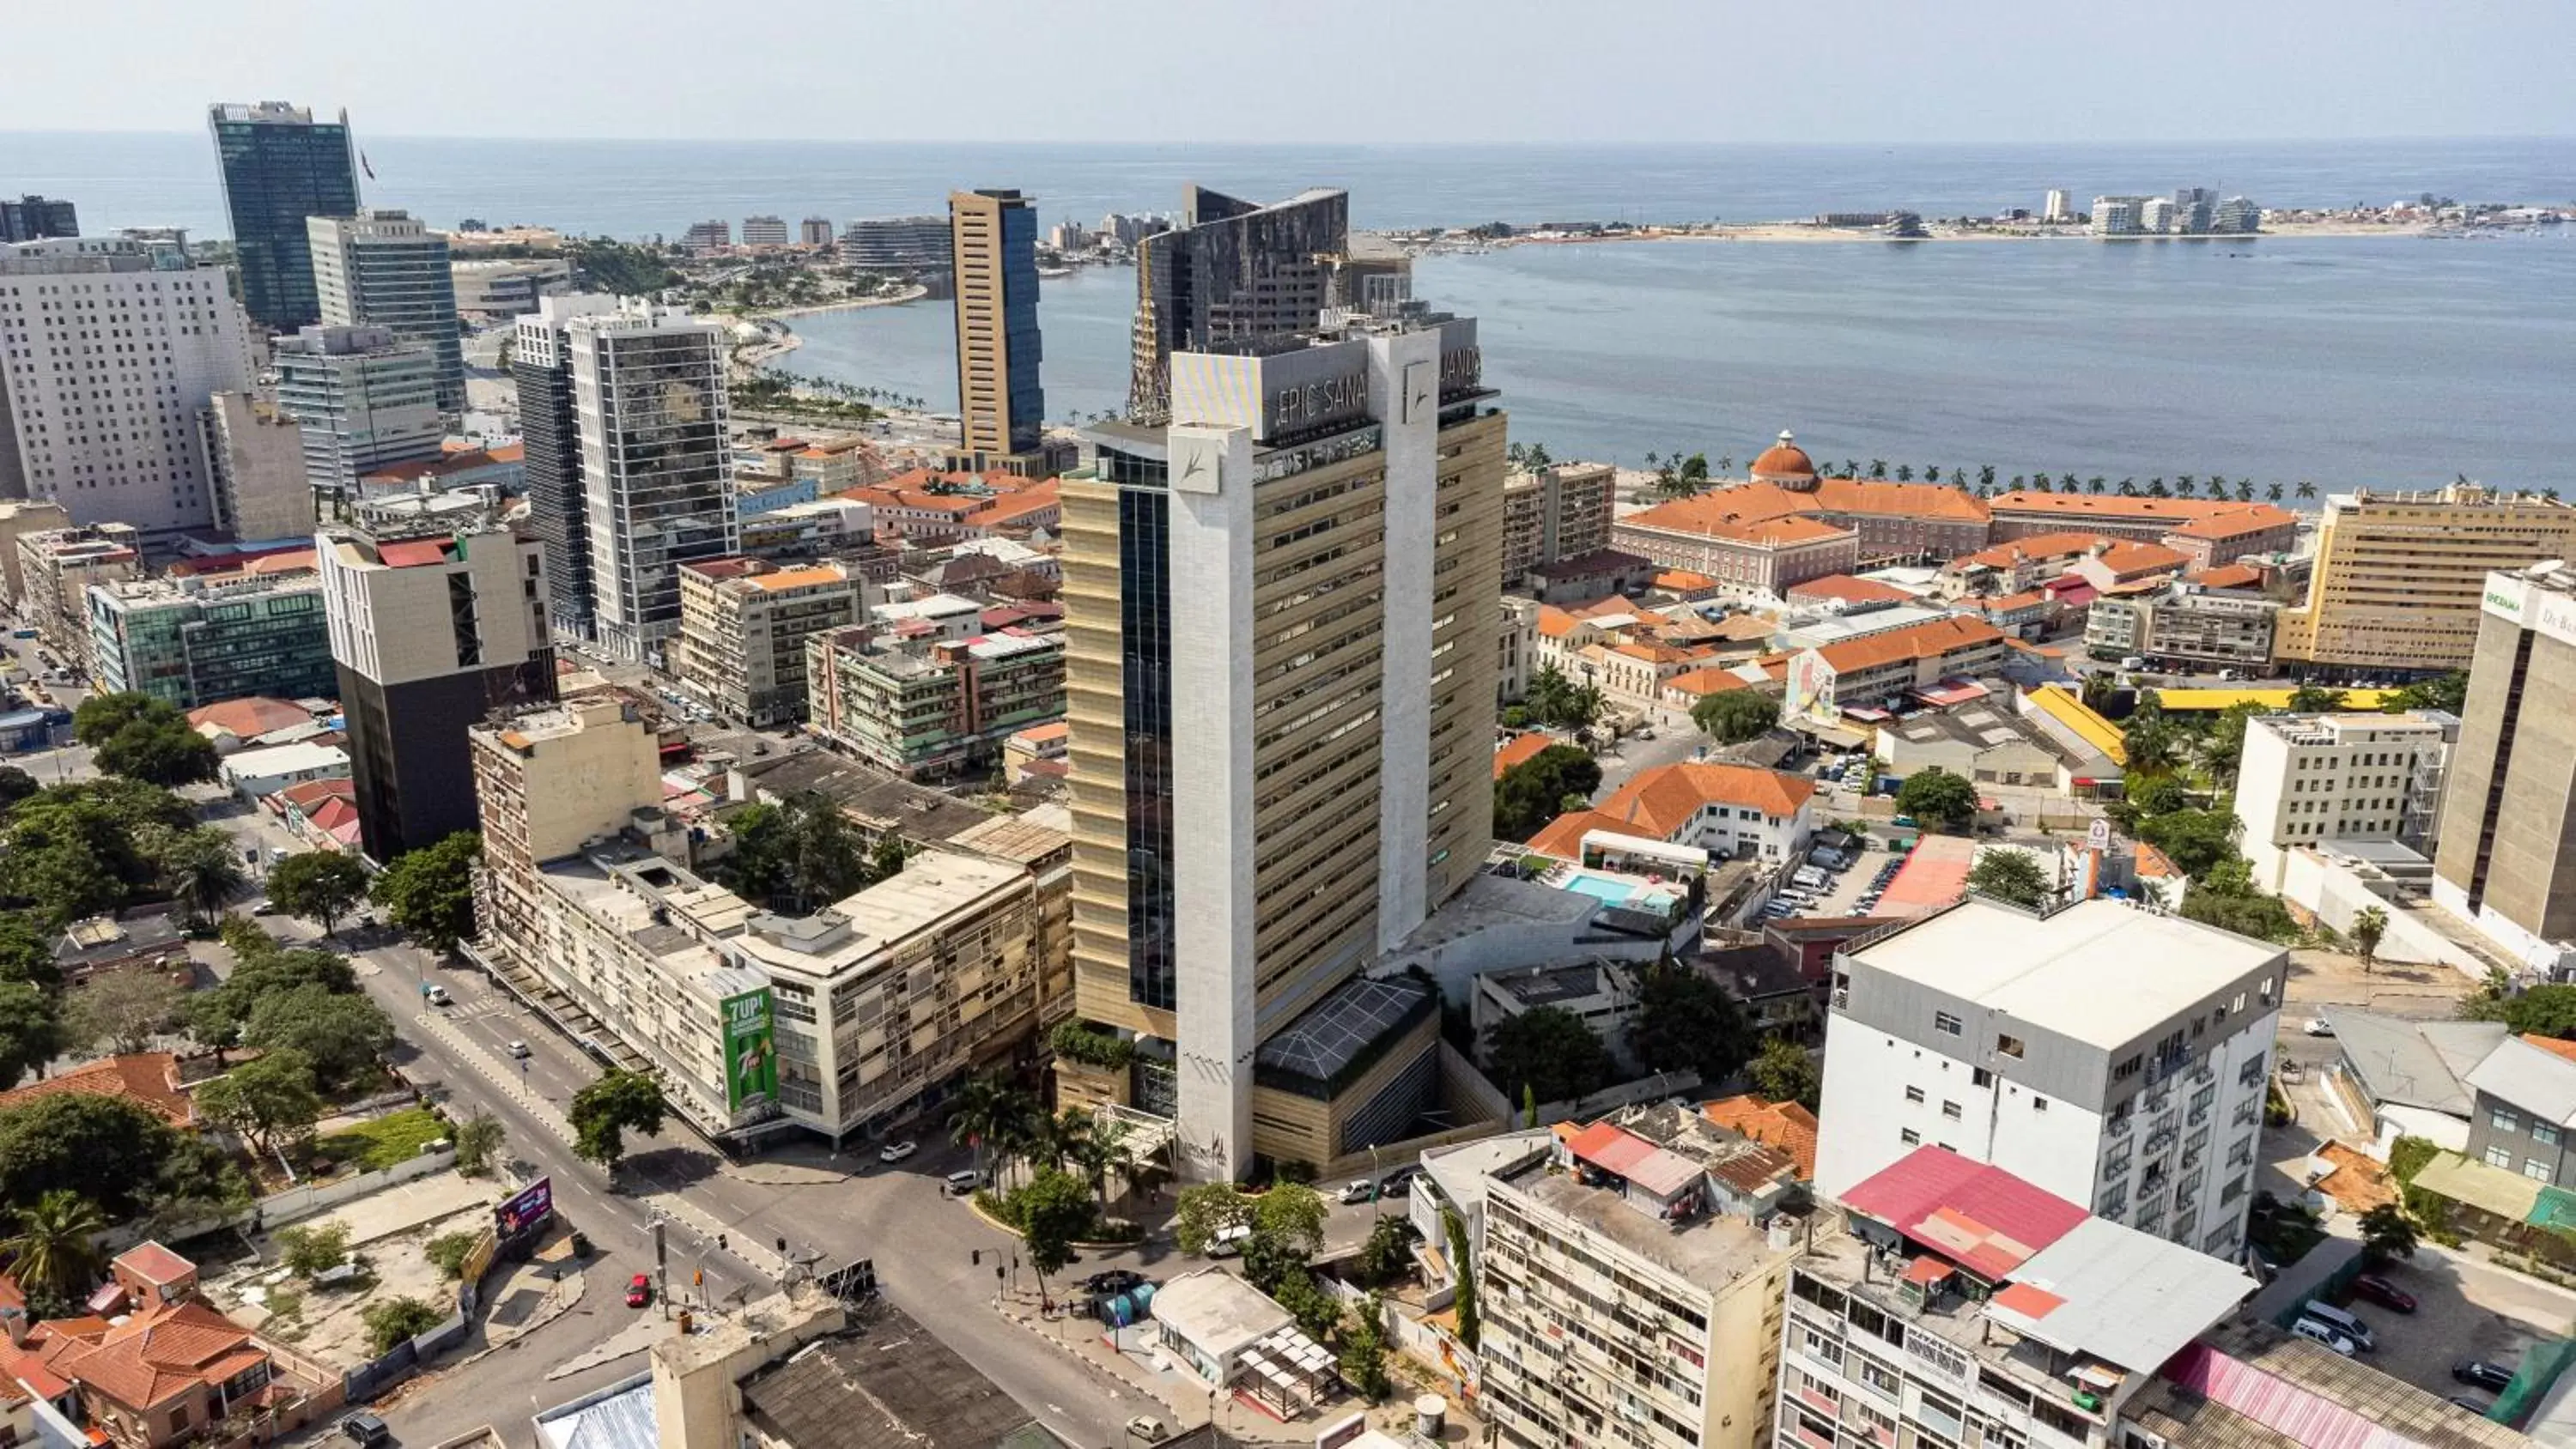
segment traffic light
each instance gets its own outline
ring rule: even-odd
[[[971,1258],[970,1260],[973,1266],[981,1266],[981,1252],[980,1248],[970,1250]]]
[[[728,1234],[720,1232],[717,1241],[717,1245],[720,1251],[728,1251]]]

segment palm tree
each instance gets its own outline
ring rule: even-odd
[[[2350,934],[2367,975],[2375,959],[2376,953],[2389,922],[2388,914],[2382,907],[2372,906],[2356,912],[2350,927]]]
[[[1722,475],[1732,473],[1736,462],[1730,455],[1721,458],[1717,465],[1717,471]]]
[[[1649,470],[1655,469],[1660,465],[1661,454],[1650,450],[1644,457],[1644,462]]]
[[[979,1178],[989,1181],[988,1164],[996,1171],[1008,1137],[1012,1135],[1024,1108],[1019,1093],[996,1075],[984,1074],[971,1077],[961,1086],[951,1105],[949,1120],[952,1141],[974,1148]]]
[[[1873,479],[1886,479],[1888,466],[1883,459],[1874,459],[1871,464],[1869,476]]]
[[[25,1287],[40,1288],[67,1302],[77,1303],[97,1281],[104,1269],[104,1257],[93,1240],[108,1224],[96,1205],[73,1191],[58,1189],[44,1193],[34,1205],[18,1213],[19,1231],[0,1245],[12,1261],[13,1274]]]
[[[2294,491],[2297,499],[2311,499],[2316,496],[2317,490],[2313,482],[2302,480],[2296,483]]]
[[[2107,479],[2099,474],[2087,479],[2086,490],[2090,495],[2101,495],[2105,490]]]
[[[2060,492],[2073,492],[2077,481],[2076,476],[2070,472],[2060,476]]]
[[[2198,489],[2197,475],[2177,475],[2176,485],[2179,496],[2187,498],[2194,496]]]
[[[2116,492],[2122,496],[2137,496],[2138,490],[2134,478],[2122,478],[2117,487]]]
[[[2255,494],[2255,486],[2250,479],[2239,479],[2236,486],[2235,493],[2239,502],[2251,502]]]
[[[2276,503],[2282,500],[2285,492],[2284,485],[2278,482],[2268,484],[2266,491],[2267,498],[2271,502]]]
[[[165,883],[191,922],[213,920],[246,880],[240,860],[222,835],[191,831],[181,836],[163,865]]]
[[[1978,471],[1978,481],[1981,485],[1991,487],[1996,479],[1996,469],[1993,464],[1981,465]]]
[[[1858,471],[1858,466],[1855,460],[1847,459],[1842,463],[1841,476],[1846,479],[1856,478]]]
[[[1911,466],[1900,463],[1895,470],[1898,481],[1911,481],[1913,477],[1913,470]]]

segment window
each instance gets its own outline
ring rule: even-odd
[[[2032,1099],[2033,1110],[2043,1112],[2048,1109],[2049,1103],[2045,1097],[2034,1095]]]
[[[2515,1132],[2521,1130],[2518,1114],[2511,1110],[2499,1105],[2491,1105],[2489,1109],[2490,1125],[2496,1130],[2506,1132]]]
[[[2550,1183],[2553,1179],[2553,1167],[2543,1159],[2531,1158],[2525,1160],[2522,1169],[2523,1174],[2527,1177],[2543,1183]]]
[[[2535,1144],[2543,1146],[2555,1146],[2559,1141],[2559,1130],[2554,1126],[2535,1120],[2530,1127],[2530,1136]]]
[[[2491,1166],[2511,1170],[2513,1163],[2513,1155],[2508,1148],[2501,1146],[2490,1146],[2484,1154],[2484,1161]]]
[[[1972,1069],[1972,1085],[1981,1088],[1990,1086],[1993,1080],[1992,1073],[1985,1068],[1979,1067]]]
[[[1935,1030],[1957,1037],[1962,1034],[1963,1024],[1960,1018],[1946,1011],[1936,1011],[1934,1021]]]
[[[1962,1116],[1962,1108],[1957,1102],[1945,1100],[1942,1104],[1941,1111],[1944,1118],[1952,1120],[1960,1120]]]
[[[1921,1141],[1920,1133],[1911,1127],[1900,1130],[1900,1139],[1903,1144],[1909,1146],[1919,1145]]]
[[[1925,1102],[1927,1096],[1922,1088],[1914,1086],[1908,1086],[1905,1090],[1905,1096],[1907,1101],[1912,1104],[1921,1104]]]
[[[1999,1035],[1995,1049],[1998,1055],[2019,1059],[2024,1055],[2024,1045],[2019,1038],[2008,1035]]]

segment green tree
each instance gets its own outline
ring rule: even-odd
[[[2384,908],[2374,905],[2357,911],[2348,932],[2366,973],[2375,961],[2377,952],[2389,924],[2388,914]]]
[[[1770,1102],[1798,1102],[1812,1111],[1817,1107],[1821,1084],[1821,1070],[1808,1050],[1784,1038],[1774,1037],[1767,1040],[1748,1068],[1748,1078],[1755,1093]]]
[[[221,914],[224,906],[244,885],[246,878],[242,857],[228,836],[213,826],[200,826],[189,830],[170,833],[156,842],[151,851],[159,867],[164,885],[192,923],[213,920]]]
[[[82,702],[74,716],[74,738],[92,749],[94,762],[103,770],[163,787],[215,779],[219,758],[211,741],[196,733],[183,712],[169,702],[137,693],[113,693],[92,696]]]
[[[66,1047],[66,1034],[57,1000],[38,986],[23,982],[0,980],[0,1091],[15,1086],[22,1077],[39,1071]]]
[[[1495,1023],[1486,1033],[1487,1076],[1506,1091],[1524,1087],[1542,1101],[1553,1103],[1582,1098],[1610,1084],[1617,1072],[1606,1048],[1580,1018],[1561,1008],[1541,1006]]]
[[[2346,693],[2342,690],[2310,683],[2301,683],[2292,693],[2286,705],[2287,712],[2295,714],[2329,713],[2343,710],[2346,705]]]
[[[681,278],[653,248],[604,238],[577,238],[566,243],[565,252],[583,289],[630,296],[651,295],[679,285]]]
[[[198,1087],[193,1096],[200,1115],[239,1134],[254,1152],[266,1156],[308,1136],[324,1109],[310,1058],[292,1047],[272,1050]]]
[[[269,900],[288,915],[323,925],[326,936],[335,934],[336,924],[365,898],[370,883],[366,870],[355,858],[337,851],[319,850],[293,854],[270,870],[268,885]]]
[[[97,1205],[77,1193],[60,1189],[45,1192],[14,1214],[16,1232],[0,1244],[0,1252],[10,1260],[12,1274],[24,1288],[43,1290],[59,1300],[76,1302],[86,1297],[105,1272],[105,1256],[94,1240],[109,1225]]]
[[[367,1333],[371,1353],[379,1357],[390,1352],[398,1345],[438,1326],[447,1317],[440,1309],[418,1298],[406,1296],[395,1296],[371,1303],[363,1311],[361,1317]]]
[[[2233,783],[2239,771],[2246,732],[2251,719],[2270,713],[2264,706],[2248,701],[2232,705],[2218,715],[2200,746],[2200,760],[2216,780],[2229,784]]]
[[[19,802],[38,793],[41,787],[32,775],[20,767],[0,765],[0,813],[4,813]]]
[[[1046,1278],[1074,1261],[1074,1244],[1092,1230],[1096,1214],[1091,1185],[1071,1173],[1050,1169],[1041,1171],[1013,1194],[1029,1260],[1039,1277],[1042,1299],[1046,1294]]]
[[[431,1237],[423,1246],[423,1256],[440,1270],[443,1276],[451,1280],[462,1280],[466,1260],[471,1256],[477,1240],[473,1232],[455,1231]]]
[[[0,1111],[0,1200],[16,1208],[30,1205],[50,1191],[66,1191],[91,1200],[114,1219],[128,1218],[160,1196],[186,1192],[215,1195],[221,1188],[203,1155],[193,1152],[183,1134],[149,1109],[128,1099],[85,1093],[48,1094]]]
[[[1498,838],[1525,839],[1556,817],[1568,795],[1587,799],[1600,784],[1602,773],[1598,763],[1581,749],[1565,745],[1551,745],[1506,771],[1494,784],[1493,830]]]
[[[272,1244],[278,1251],[281,1263],[291,1271],[308,1278],[345,1264],[350,1260],[351,1232],[347,1225],[333,1220],[317,1224],[293,1226],[281,1229],[273,1235]]]
[[[1454,1304],[1459,1341],[1471,1352],[1477,1350],[1481,1330],[1477,1287],[1472,1256],[1464,1222],[1454,1209],[1443,1204],[1440,1214],[1448,1251],[1448,1261],[1456,1281]]]
[[[2178,867],[2195,880],[2202,879],[2223,862],[2238,856],[2235,843],[2238,825],[2231,810],[2207,809],[2180,809],[2139,820],[2136,834],[2165,854]]]
[[[1000,1166],[1029,1141],[1038,1109],[1036,1103],[997,1074],[985,1073],[968,1078],[952,1100],[948,1119],[952,1140],[975,1151],[979,1177],[989,1180],[999,1173]]]
[[[1984,850],[1967,876],[1966,884],[1969,891],[2036,910],[2052,896],[2052,885],[2035,857],[2022,849],[2002,848]]]
[[[1276,1183],[1255,1202],[1250,1221],[1256,1236],[1266,1237],[1310,1255],[1321,1249],[1329,1207],[1322,1195],[1312,1187],[1301,1183],[1283,1182]]]
[[[154,1037],[172,1027],[186,992],[164,972],[144,967],[131,967],[95,974],[67,993],[63,1015],[66,1047],[74,1050],[92,1048],[104,1042],[116,1054],[144,1051]]]
[[[854,893],[881,878],[862,832],[829,797],[807,790],[775,805],[758,804],[744,808],[733,819],[734,850],[715,867],[719,879],[736,893],[788,914],[808,914]]]
[[[1232,1183],[1210,1182],[1183,1190],[1176,1201],[1173,1227],[1176,1243],[1184,1253],[1202,1254],[1221,1231],[1251,1223],[1252,1203]]]
[[[1358,1395],[1371,1404],[1383,1401],[1393,1388],[1386,1369],[1385,1310],[1381,1296],[1373,1291],[1351,1317],[1343,1335],[1338,1365],[1342,1379]]]
[[[241,1033],[245,1044],[270,1050],[287,1049],[304,1054],[318,1083],[334,1091],[362,1082],[393,1043],[396,1033],[390,1017],[366,995],[333,993],[317,984],[264,995],[253,1007]]]
[[[1749,1032],[1733,999],[1713,979],[1667,958],[1648,967],[1640,983],[1636,1020],[1629,1032],[1629,1047],[1641,1065],[1653,1072],[1687,1070],[1696,1071],[1705,1087],[1714,1088],[1738,1071],[1752,1052]]]
[[[2474,996],[2462,1004],[2461,1015],[2473,1019],[2503,1021],[2514,1034],[2531,1034],[2564,1039],[2576,1039],[2576,985],[2551,984],[2535,986],[2515,996],[2503,997]]]
[[[62,978],[53,958],[53,942],[24,911],[0,911],[0,981],[24,982],[51,990],[60,986]]]
[[[2465,710],[2468,679],[2466,671],[2452,670],[2434,678],[2408,684],[2383,696],[2382,709],[2393,714],[2416,709],[2433,709],[2457,715]]]
[[[186,997],[181,1014],[192,1035],[207,1045],[226,1046],[236,1042],[258,1003],[269,996],[317,985],[332,994],[355,994],[358,990],[355,973],[345,958],[318,948],[286,948],[243,917],[228,917],[221,928],[221,937],[236,959],[234,968],[218,987]]]
[[[660,1085],[653,1077],[613,1066],[575,1094],[567,1116],[575,1132],[574,1153],[613,1173],[625,1156],[624,1132],[631,1130],[647,1136],[660,1132],[668,1109]]]
[[[504,1125],[488,1111],[478,1110],[457,1124],[452,1134],[456,1150],[455,1167],[461,1173],[468,1176],[486,1175],[495,1168],[494,1158],[505,1136]]]
[[[386,918],[429,950],[444,956],[475,933],[474,876],[480,853],[480,836],[474,832],[461,830],[430,846],[402,854],[375,877],[369,887],[369,897],[385,910]]]
[[[2382,1202],[2361,1214],[2358,1224],[2363,1240],[2365,1257],[2375,1266],[2383,1266],[2397,1258],[2412,1258],[2419,1243],[2419,1230],[2398,1204]]]
[[[1738,744],[1759,738],[1777,724],[1780,711],[1779,701],[1756,690],[1741,688],[1707,696],[1692,707],[1691,718],[1701,730],[1722,744]]]
[[[1410,1264],[1411,1248],[1417,1234],[1404,1216],[1379,1216],[1374,1221],[1368,1238],[1364,1241],[1356,1259],[1357,1272],[1364,1283],[1373,1286],[1386,1284],[1402,1276]]]
[[[1955,832],[1964,830],[1974,819],[1979,798],[1972,781],[1934,765],[1917,771],[1901,784],[1895,797],[1896,811],[1912,818],[1925,829]]]

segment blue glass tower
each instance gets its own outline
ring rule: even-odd
[[[209,111],[227,211],[236,248],[245,311],[255,321],[275,331],[290,332],[323,320],[306,223],[310,216],[351,216],[360,209],[354,154],[345,112],[337,122],[314,122],[309,110],[277,102],[215,105]]]

